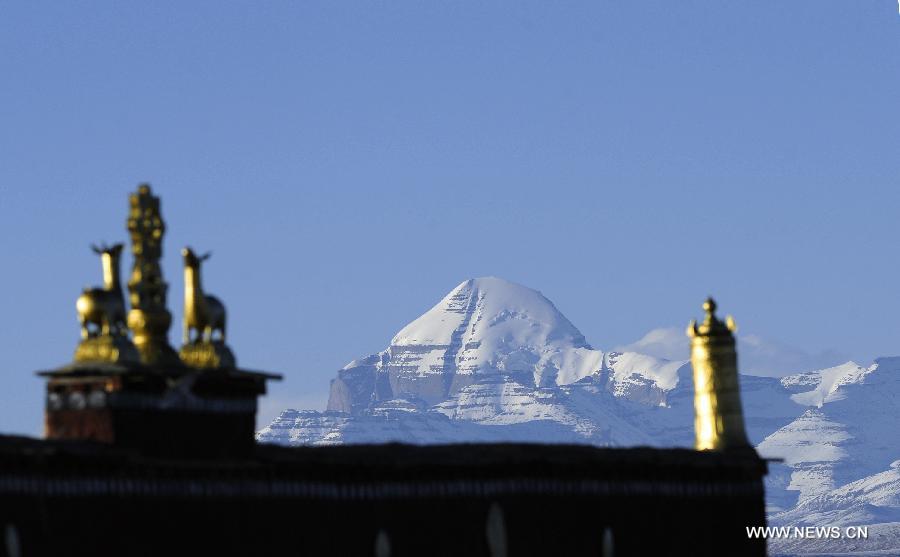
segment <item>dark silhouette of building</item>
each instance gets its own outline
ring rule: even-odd
[[[14,536],[21,555],[166,555],[511,556],[546,555],[586,556],[715,555],[765,555],[764,540],[748,539],[745,526],[765,524],[762,479],[766,465],[753,455],[679,449],[614,449],[558,445],[350,446],[291,448],[261,445],[245,457],[188,458],[144,456],[140,451],[90,443],[0,438],[0,526],[5,527],[5,547]]]

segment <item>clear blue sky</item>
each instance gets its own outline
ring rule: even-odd
[[[242,365],[286,373],[269,406],[310,406],[321,400],[335,371],[350,360],[384,348],[394,333],[467,277],[497,275],[543,291],[599,349],[633,341],[654,327],[686,324],[708,292],[748,331],[812,352],[834,349],[860,360],[900,352],[900,17],[896,1],[714,2],[178,2],[4,3],[0,11],[0,312],[0,431],[39,433],[43,385],[31,372],[68,362],[79,338],[74,303],[82,286],[100,282],[99,265],[88,244],[125,240],[126,194],[147,180],[163,198],[170,307],[180,314],[182,280],[178,251],[184,244],[215,252],[205,270],[205,287],[228,305],[232,345]]]

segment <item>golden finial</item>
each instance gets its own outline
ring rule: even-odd
[[[720,321],[715,314],[718,306],[712,297],[707,297],[702,306],[706,314],[702,323],[698,325],[694,319],[690,322],[687,333],[689,337],[693,338],[698,335],[707,335],[725,332],[736,333],[737,327],[731,315],[727,316],[725,322]]]
[[[171,315],[166,307],[167,285],[163,279],[159,261],[162,255],[162,241],[165,229],[160,210],[160,199],[152,194],[149,184],[141,184],[136,192],[129,195],[130,210],[127,225],[131,238],[134,263],[128,286],[132,308],[128,315],[127,324],[134,334],[134,342],[144,363],[149,365],[164,366],[180,365],[180,359],[168,343],[167,333],[171,323]]]
[[[715,316],[717,305],[709,296],[702,306],[706,314],[704,321],[698,325],[694,320],[689,324],[687,333],[691,340],[691,359],[695,390],[695,419],[696,449],[701,450],[720,450],[750,447],[745,431],[741,405],[734,334],[737,326],[729,315],[724,323]]]

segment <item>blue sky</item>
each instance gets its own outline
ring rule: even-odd
[[[784,2],[303,2],[5,3],[0,11],[0,302],[5,325],[0,326],[0,431],[36,434],[41,429],[42,384],[31,372],[68,362],[79,338],[74,303],[81,287],[101,281],[90,243],[124,241],[127,193],[147,180],[162,197],[166,222],[165,268],[173,311],[181,313],[180,246],[215,252],[205,269],[205,287],[228,305],[232,345],[242,365],[285,373],[267,406],[313,406],[323,401],[330,377],[349,360],[384,348],[394,333],[467,277],[497,275],[540,290],[600,349],[628,344],[656,327],[683,327],[710,292],[747,332],[810,355],[829,350],[862,361],[900,352],[900,183],[900,19],[895,1],[798,1]]]

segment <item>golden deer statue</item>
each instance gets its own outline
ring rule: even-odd
[[[102,335],[106,336],[113,335],[123,336],[127,335],[124,299],[120,281],[119,268],[120,257],[123,245],[119,243],[110,247],[104,246],[92,246],[93,251],[101,257],[104,287],[85,288],[77,300],[76,305],[81,325],[81,337],[85,339]],[[96,325],[93,329],[89,325]]]
[[[215,340],[224,343],[226,334],[226,313],[225,308],[221,301],[212,296],[204,294],[201,285],[200,269],[201,263],[210,257],[210,253],[198,257],[190,248],[186,247],[182,251],[185,268],[185,273],[184,340],[185,344],[202,341],[207,342],[213,341],[213,332],[218,331],[220,336]],[[194,333],[193,339],[191,333],[192,329]]]

